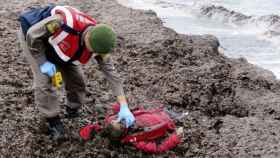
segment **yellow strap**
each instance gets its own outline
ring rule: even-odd
[[[59,30],[60,28],[60,24],[57,20],[53,20],[53,21],[48,22],[46,25],[47,30],[52,34]]]

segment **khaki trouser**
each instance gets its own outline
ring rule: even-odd
[[[42,59],[35,59],[32,55],[28,47],[23,34],[20,30],[18,34],[19,38],[20,44],[26,58],[30,64],[33,75],[33,87],[35,91],[35,103],[38,107],[39,111],[46,117],[53,117],[58,115],[60,111],[59,104],[58,96],[56,90],[52,85],[51,78],[44,74],[40,72],[39,64],[42,60],[46,60],[44,56],[40,57]],[[67,101],[66,105],[72,108],[78,108],[82,105],[84,101],[85,91],[85,84],[83,76],[82,71],[79,66],[71,65],[64,66],[58,67],[62,74],[63,79],[65,86]]]

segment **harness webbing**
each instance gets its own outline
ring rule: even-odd
[[[88,27],[93,26],[95,25],[90,25],[92,24],[86,26],[83,30],[84,31],[78,31],[72,28],[65,24],[62,24],[61,27],[61,29],[73,35],[79,36],[79,45],[77,50],[67,63],[72,63],[74,61],[79,59],[82,55],[84,48],[85,50],[85,45],[83,41],[82,36],[84,32]]]

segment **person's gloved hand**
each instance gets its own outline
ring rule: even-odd
[[[122,103],[120,106],[120,110],[118,114],[118,118],[117,121],[125,121],[126,126],[127,128],[133,125],[135,121],[135,118],[129,109],[127,103]]]
[[[40,71],[45,74],[46,74],[50,77],[53,77],[55,75],[56,71],[56,66],[52,63],[48,61],[46,62],[40,66]]]

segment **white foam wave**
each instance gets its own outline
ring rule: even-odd
[[[241,57],[245,57],[250,62],[270,70],[274,72],[279,79],[280,77],[280,52],[280,33],[278,36],[279,25],[271,25],[273,22],[273,18],[263,15],[272,14],[280,14],[280,0],[269,0],[271,1],[263,0],[117,0],[122,4],[126,6],[138,9],[152,9],[163,19],[165,26],[175,29],[177,32],[187,34],[212,34],[218,37],[225,51],[225,55],[236,58]],[[201,16],[201,7],[206,6],[215,5],[219,5],[224,7],[229,10],[234,10],[244,16],[242,21],[239,17],[230,17],[227,15],[222,15],[218,12],[213,14],[210,19],[206,16]]]

